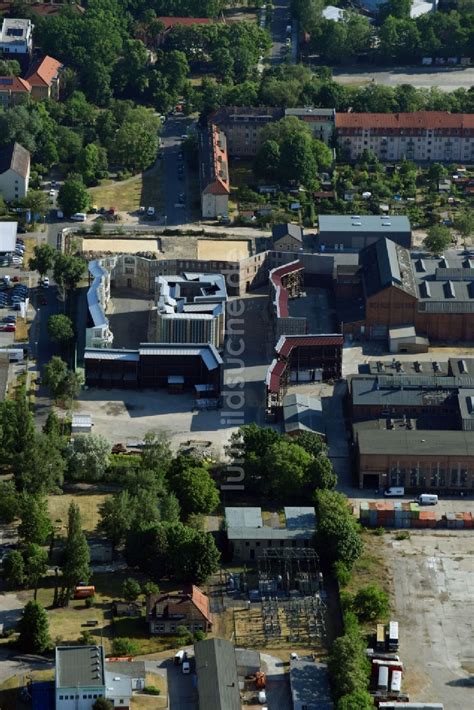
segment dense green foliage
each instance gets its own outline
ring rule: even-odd
[[[231,436],[228,454],[245,469],[246,484],[252,491],[278,501],[300,500],[305,493],[314,491],[314,487],[333,488],[337,480],[326,452],[326,447],[317,435],[303,437],[300,444],[299,437],[291,438],[278,434],[274,429],[258,427],[255,423],[242,427]]]
[[[316,490],[315,497],[316,513],[318,524],[315,536],[316,548],[322,561],[327,565],[331,565],[336,562],[342,562],[349,570],[361,553],[363,545],[358,529],[358,524],[350,510],[347,499],[343,494],[329,490]]]
[[[66,606],[75,587],[79,582],[88,582],[90,577],[90,554],[88,544],[82,526],[80,511],[77,505],[71,502],[68,513],[68,522],[66,542],[63,554],[62,575],[62,589],[58,601],[62,605]]]
[[[18,626],[19,630],[18,646],[24,653],[42,653],[50,647],[51,641],[49,634],[49,625],[46,612],[42,605],[35,601],[31,601],[26,604]]]
[[[335,639],[332,645],[328,666],[334,693],[338,699],[356,692],[364,691],[368,688],[370,664],[365,653],[365,644],[358,629]]]

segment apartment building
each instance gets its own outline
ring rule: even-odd
[[[228,204],[230,192],[229,171],[228,164],[226,136],[214,123],[199,132],[199,166],[201,197],[201,208],[203,218],[215,219],[221,216],[228,217]]]
[[[13,143],[8,147],[0,151],[0,195],[7,201],[24,198],[27,194],[29,185],[30,171],[30,152],[18,143]]]
[[[263,107],[229,107],[220,109],[212,115],[212,120],[226,136],[229,156],[254,157],[257,153],[262,143],[261,132],[264,127],[281,119],[286,115],[282,108]]]
[[[63,66],[59,61],[49,56],[44,56],[33,64],[30,68],[26,76],[27,81],[31,87],[31,96],[33,100],[41,100],[47,98],[51,98],[58,99],[60,88],[60,76]]]
[[[294,116],[305,123],[311,129],[314,138],[322,141],[328,145],[332,143],[334,135],[335,123],[335,118],[336,114],[335,109],[330,109],[306,107],[304,108],[291,108],[285,109],[285,117]]]
[[[364,150],[372,150],[381,161],[398,161],[405,159],[417,162],[451,162],[455,161],[470,162],[474,161],[474,114],[454,114],[444,111],[420,111],[409,113],[338,113],[335,119],[337,142],[349,160],[357,160]]]

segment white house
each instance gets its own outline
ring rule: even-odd
[[[88,268],[91,280],[92,279],[90,287],[87,293],[87,298],[89,314],[88,325],[86,329],[86,347],[101,348],[111,347],[113,342],[113,334],[109,326],[109,321],[105,314],[110,297],[110,289],[111,281],[109,268],[113,268],[115,262],[114,258],[105,260],[96,260],[89,262]]]
[[[23,198],[27,195],[30,175],[30,152],[18,143],[15,143],[10,146],[0,151],[0,194],[6,201],[10,201]]]
[[[33,47],[33,25],[30,19],[4,18],[0,36],[0,52],[7,59],[13,55],[31,55]]]

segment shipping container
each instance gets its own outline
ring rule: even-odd
[[[377,624],[376,631],[376,646],[377,650],[381,651],[385,650],[385,625],[383,624]]]
[[[391,678],[390,688],[390,692],[398,695],[401,691],[402,673],[398,670],[393,670]]]
[[[389,623],[388,644],[388,648],[390,651],[394,651],[398,650],[399,644],[399,627],[398,622],[394,621],[390,621]]]

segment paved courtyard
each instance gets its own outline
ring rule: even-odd
[[[409,539],[389,542],[388,560],[392,570],[395,597],[393,618],[400,622],[400,655],[405,665],[405,688],[410,692],[410,699],[443,702],[446,710],[464,710],[472,705],[474,686],[474,594],[474,545],[471,531],[443,531],[423,532],[412,532]]]

